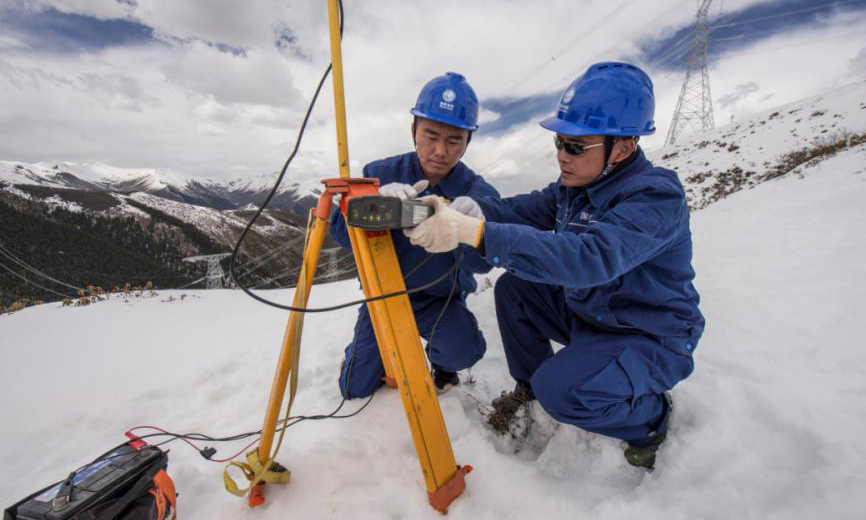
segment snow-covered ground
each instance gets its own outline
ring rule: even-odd
[[[457,461],[474,465],[465,493],[452,506],[448,517],[459,519],[766,519],[863,518],[866,510],[866,446],[866,329],[862,326],[866,288],[866,147],[862,146],[787,176],[741,192],[692,214],[696,271],[708,328],[696,354],[696,373],[673,390],[676,408],[672,430],[652,474],[626,465],[620,442],[560,426],[545,447],[513,453],[513,446],[485,427],[475,399],[486,402],[510,385],[495,320],[492,289],[469,298],[489,343],[488,355],[472,370],[473,385],[466,384],[439,398]],[[137,425],[154,425],[173,431],[223,436],[260,428],[286,318],[285,314],[233,291],[166,292],[152,298],[113,300],[75,309],[48,304],[0,317],[0,380],[3,384],[0,429],[0,506],[4,507],[121,442],[124,430]],[[369,407],[352,419],[303,422],[289,429],[278,459],[294,473],[289,487],[269,489],[267,505],[254,510],[222,489],[222,464],[209,462],[178,440],[170,445],[170,473],[178,486],[180,519],[385,518],[440,518],[427,503],[425,488],[398,394],[386,389],[378,392]],[[335,382],[342,349],[350,338],[356,310],[346,309],[332,313],[307,315],[301,357],[300,390],[294,414],[330,413],[340,401]],[[361,296],[354,282],[315,286],[310,305],[327,306]],[[238,452],[246,443],[219,444],[216,459]],[[292,293],[273,290],[267,296],[288,303]],[[352,401],[345,408],[357,409],[364,401]]]
[[[677,172],[682,180],[692,207],[699,208],[713,201],[714,186],[722,176],[736,176],[745,187],[762,182],[758,178],[776,169],[785,154],[846,138],[866,131],[866,81],[860,81],[753,115],[749,119],[719,126],[715,129],[702,133],[684,136],[678,139],[677,144],[649,151],[647,155],[654,164],[662,165]]]

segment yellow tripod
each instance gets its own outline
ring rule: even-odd
[[[367,303],[389,386],[395,384],[401,396],[431,504],[438,511],[446,513],[449,505],[465,488],[465,476],[472,468],[468,465],[461,467],[456,464],[408,297],[404,294]],[[334,96],[335,100],[340,178],[323,181],[326,187],[313,213],[314,221],[304,251],[304,258],[293,302],[294,307],[306,307],[328,223],[334,194],[342,194],[340,209],[345,218],[348,201],[354,197],[378,194],[378,179],[350,178],[347,139],[338,9],[337,0],[328,0]],[[291,373],[291,397],[297,383],[296,367],[299,351],[303,313],[291,311],[273,383],[258,449],[247,454],[248,464],[243,465],[251,486],[248,502],[252,507],[264,502],[264,482],[288,483],[288,472],[272,460],[271,449],[287,384]],[[364,294],[369,298],[402,291],[406,289],[391,237],[388,231],[367,231],[349,226],[349,235]]]

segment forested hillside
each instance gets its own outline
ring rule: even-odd
[[[51,209],[20,199],[2,198],[0,202],[0,238],[2,265],[15,268],[18,277],[5,268],[0,276],[0,305],[4,306],[21,299],[50,301],[61,299],[61,295],[76,296],[75,290],[23,269],[12,260],[12,256],[50,277],[76,287],[100,286],[106,289],[127,284],[142,285],[149,281],[157,287],[179,287],[201,277],[201,267],[182,261],[183,255],[170,235],[147,233],[133,217],[107,218],[56,207]],[[45,288],[21,280],[20,275]]]

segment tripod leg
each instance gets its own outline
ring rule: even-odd
[[[470,468],[460,469],[456,464],[427,363],[408,296],[403,295],[370,302],[368,305],[383,363],[386,367],[390,366],[398,387],[432,505],[441,512],[463,489],[463,478]],[[405,290],[405,285],[390,234],[386,232],[371,232],[349,227],[358,270],[361,274],[367,298]]]
[[[274,437],[288,381],[291,373],[290,404],[294,397],[297,381],[296,367],[299,355],[300,331],[303,325],[304,313],[290,311],[289,317],[273,381],[258,450],[258,457],[261,465],[269,460]],[[315,274],[322,245],[328,226],[327,216],[330,209],[331,194],[323,193],[320,199],[313,225],[304,253],[304,258],[293,301],[293,307],[306,307]],[[264,503],[264,482],[255,483],[248,502],[251,507]]]

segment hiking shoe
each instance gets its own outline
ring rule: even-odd
[[[665,409],[662,415],[662,418],[656,430],[650,433],[650,440],[646,443],[636,443],[629,442],[629,446],[625,449],[624,454],[627,461],[633,466],[646,468],[652,471],[655,461],[657,452],[661,444],[665,441],[669,426],[673,407],[672,400],[668,392],[662,395],[664,401],[663,405]]]
[[[488,424],[498,433],[505,433],[511,431],[511,426],[520,411],[528,406],[535,398],[531,390],[528,386],[518,383],[514,390],[509,392],[503,391],[500,396],[494,399],[491,403],[493,410],[487,417]],[[527,416],[528,412],[524,409],[520,416]]]
[[[441,395],[445,393],[455,386],[459,384],[459,379],[456,372],[450,372],[443,369],[434,367],[432,373],[432,378],[437,394]]]

